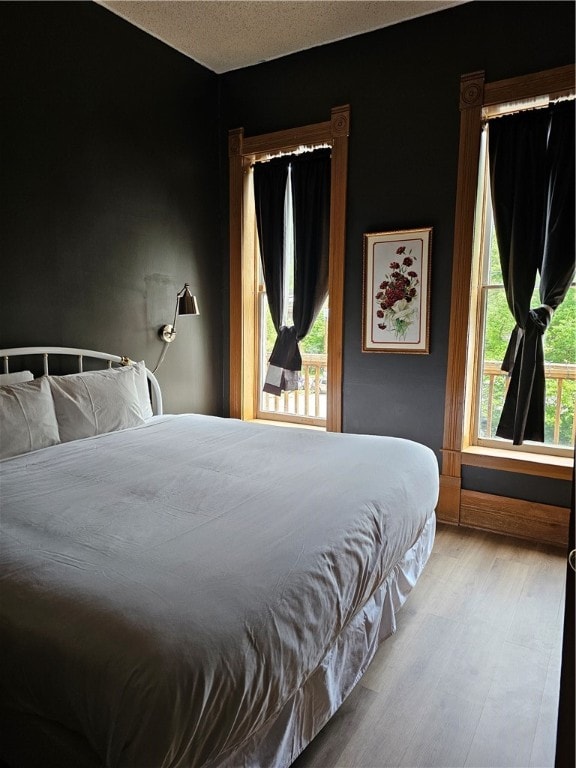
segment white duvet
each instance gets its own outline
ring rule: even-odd
[[[264,426],[206,416],[158,416],[141,427],[52,447],[0,462],[2,543],[1,566],[2,706],[60,724],[86,740],[102,765],[162,768],[194,768],[226,758],[257,734],[313,672],[353,615],[366,603],[398,559],[413,545],[434,509],[438,491],[438,466],[433,452],[418,443],[393,438],[321,433],[313,430]]]

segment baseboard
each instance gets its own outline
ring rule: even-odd
[[[466,527],[476,528],[566,548],[568,546],[570,509],[566,508],[473,491],[462,490],[460,494],[460,513],[459,524]]]
[[[485,530],[567,548],[569,536],[569,525],[570,509],[566,508],[480,492],[461,489],[461,478],[445,475],[440,475],[440,491],[436,514],[438,522],[460,526]]]

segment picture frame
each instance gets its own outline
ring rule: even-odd
[[[362,319],[362,351],[409,354],[429,354],[429,312],[432,227],[369,233],[364,233],[364,261]]]

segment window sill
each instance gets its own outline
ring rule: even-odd
[[[279,420],[255,418],[246,420],[249,421],[264,425],[279,426],[291,428],[303,428],[326,432],[326,428],[304,423],[300,423],[284,420]]]
[[[518,451],[509,451],[502,449],[471,446],[461,449],[461,465],[473,466],[545,477],[570,481],[572,478],[574,462],[572,458]]]

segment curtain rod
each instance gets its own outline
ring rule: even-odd
[[[302,145],[293,150],[283,151],[279,151],[275,153],[270,153],[250,164],[252,169],[256,163],[267,162],[274,159],[285,156],[294,156],[322,149],[331,149],[331,144],[325,143],[315,145]]]
[[[504,103],[496,104],[484,107],[482,111],[482,119],[483,123],[505,116],[513,114],[547,108],[563,101],[571,101],[575,99],[576,94],[573,92],[551,96],[548,94],[527,99]]]

